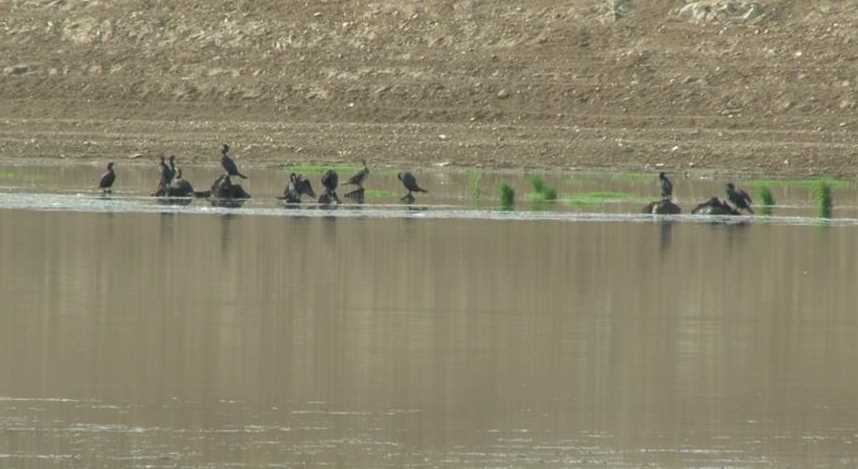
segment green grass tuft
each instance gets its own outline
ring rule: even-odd
[[[501,202],[502,209],[507,210],[512,210],[514,206],[515,202],[515,192],[513,188],[505,182],[500,185],[499,189],[499,193]]]
[[[827,181],[821,180],[814,185],[813,193],[817,206],[818,213],[821,218],[832,218],[833,206],[833,193],[832,186]]]
[[[775,200],[770,189],[768,185],[762,184],[756,187],[757,193],[757,197],[761,202],[761,213],[764,215],[771,215],[773,211],[773,207],[775,204]]]
[[[527,198],[532,201],[538,202],[555,201],[558,197],[557,191],[553,188],[547,185],[543,179],[539,176],[529,176],[530,182],[534,192],[527,194]]]
[[[819,182],[823,182],[827,184],[833,189],[841,189],[848,186],[848,182],[831,178],[808,178],[810,179],[795,180],[783,179],[785,180],[771,179],[758,179],[748,181],[748,185],[756,190],[764,186],[773,187],[793,187],[813,190]]]
[[[471,196],[475,203],[479,202],[481,194],[481,181],[483,174],[480,172],[473,171],[468,173],[468,189]]]
[[[571,206],[582,206],[601,205],[607,203],[630,202],[645,203],[650,201],[650,199],[645,199],[630,193],[620,192],[592,192],[588,193],[579,193],[570,195],[563,198],[563,202]]]
[[[374,199],[394,197],[396,194],[392,192],[383,190],[372,190],[366,189],[364,193],[364,197]]]

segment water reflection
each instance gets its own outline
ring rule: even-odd
[[[742,226],[677,223],[598,223],[426,220],[419,215],[392,219],[223,215],[54,213],[0,210],[0,334],[0,447],[11,467],[64,465],[73,454],[78,465],[268,466],[433,467],[672,467],[833,466],[857,459],[853,436],[858,432],[858,374],[850,370],[858,357],[855,279],[858,266],[847,254],[858,247],[855,229],[764,225]]]

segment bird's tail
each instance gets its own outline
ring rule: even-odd
[[[748,205],[747,209],[750,214],[754,214],[754,213],[753,209],[749,206]]]
[[[243,179],[247,179],[249,178],[241,173],[237,173],[238,176]]]
[[[422,188],[418,187],[412,192],[419,192],[428,193],[428,191]]]

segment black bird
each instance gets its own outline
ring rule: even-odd
[[[363,204],[365,200],[365,190],[363,187],[359,187],[351,192],[344,194],[344,197],[351,200],[357,204]]]
[[[221,162],[224,169],[229,176],[237,176],[243,179],[247,179],[247,177],[239,172],[237,166],[232,158],[228,157],[229,147],[227,144],[223,144],[222,149],[222,158]]]
[[[164,195],[172,180],[174,175],[173,171],[165,162],[165,157],[161,155],[159,164],[161,173],[160,178],[158,191],[155,195]]]
[[[323,175],[321,179],[321,183],[327,190],[333,192],[337,189],[338,185],[338,175],[335,170],[329,169]]]
[[[178,168],[174,177],[168,189],[168,195],[174,197],[187,197],[194,194],[193,187],[189,181],[183,179],[181,168]]]
[[[177,169],[175,163],[176,156],[172,155],[169,158],[169,164],[173,179],[174,178],[175,178],[177,173]]]
[[[409,192],[401,198],[401,200],[406,201],[410,203],[414,201],[414,198],[412,192],[428,192],[418,186],[415,176],[409,172],[401,172],[398,174],[398,178]]]
[[[311,182],[302,175],[297,175],[294,173],[290,173],[290,181],[285,190],[284,191],[284,195],[279,199],[284,200],[288,203],[300,203],[302,195],[307,195],[311,197],[315,197],[315,194],[312,188]]]
[[[671,198],[673,190],[673,185],[664,172],[660,172],[659,175],[660,184],[661,192],[661,196],[664,200],[664,198]]]
[[[111,188],[116,179],[116,175],[114,169],[113,170],[114,164],[113,162],[109,162],[107,166],[107,170],[101,177],[99,184],[99,188],[102,189],[103,193],[112,193]]]
[[[345,184],[352,185],[356,185],[361,188],[363,187],[363,184],[367,178],[370,172],[366,164],[366,160],[361,160],[363,165],[363,169],[358,172],[351,177]]]
[[[737,210],[746,210],[752,214],[754,213],[750,206],[752,199],[743,189],[736,190],[734,183],[728,183],[726,186],[726,191],[729,201],[733,203]]]
[[[333,201],[340,203],[340,200],[336,194],[336,190],[338,186],[338,175],[335,170],[329,169],[322,175],[321,182],[325,188],[325,192],[319,197],[319,203],[329,204]]]

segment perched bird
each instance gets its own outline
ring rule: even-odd
[[[237,176],[243,179],[247,179],[247,177],[239,172],[237,166],[232,158],[228,157],[229,147],[227,144],[223,144],[222,149],[222,158],[221,162],[224,169],[229,176]]]
[[[333,192],[337,189],[338,185],[338,175],[335,170],[329,169],[323,175],[321,179],[322,185],[328,190]]]
[[[736,190],[734,183],[728,183],[726,186],[726,191],[729,201],[733,203],[737,210],[746,210],[752,214],[754,213],[750,206],[752,199],[743,189]]]
[[[664,172],[660,172],[659,175],[661,194],[661,198],[671,198],[673,190],[673,185]]]
[[[178,168],[174,177],[168,189],[167,194],[173,197],[187,197],[193,195],[194,193],[193,187],[189,181],[183,179],[181,168]]]
[[[166,190],[169,186],[174,176],[174,171],[167,165],[165,161],[165,157],[162,155],[160,158],[160,177],[158,195],[163,195]]]
[[[113,162],[109,162],[107,166],[107,170],[101,177],[99,184],[99,188],[102,189],[103,193],[111,193],[111,188],[116,179],[116,175],[114,169],[113,170],[114,164]]]
[[[363,204],[365,200],[365,189],[362,187],[358,187],[358,188],[348,193],[344,194],[344,197],[351,200],[357,204]]]
[[[692,210],[692,214],[709,215],[739,215],[739,212],[734,209],[730,205],[716,197],[711,197],[710,199],[698,205]]]
[[[406,201],[410,203],[414,201],[414,197],[412,192],[428,192],[418,186],[415,176],[409,172],[401,172],[398,174],[398,178],[409,192],[401,198],[401,200]]]
[[[322,175],[321,182],[325,188],[325,192],[319,197],[319,203],[328,204],[335,200],[339,204],[340,200],[336,194],[336,190],[338,186],[338,175],[335,170],[329,169]]]
[[[370,172],[366,164],[366,160],[361,160],[363,165],[363,169],[358,172],[351,177],[345,184],[352,185],[356,185],[361,188],[363,187],[363,184],[367,178]]]
[[[279,199],[284,200],[288,203],[300,203],[302,195],[307,195],[311,197],[315,197],[315,194],[312,188],[311,182],[302,175],[297,175],[294,173],[290,173],[290,181],[285,190],[284,191],[284,195]]]

